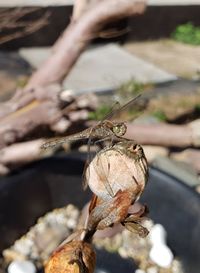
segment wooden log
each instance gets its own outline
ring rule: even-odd
[[[188,147],[192,146],[199,147],[200,145],[199,139],[200,139],[198,129],[192,130],[190,125],[175,125],[169,124],[159,123],[157,124],[128,124],[128,131],[126,135],[127,138],[134,139],[139,143],[142,144],[162,146],[169,147]]]

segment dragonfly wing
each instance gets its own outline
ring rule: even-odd
[[[102,122],[104,120],[108,120],[113,119],[111,118],[115,115],[116,111],[117,113],[118,111],[121,107],[120,103],[118,101],[116,102],[112,105],[111,109],[106,115],[103,119]]]
[[[110,120],[113,119],[117,118],[122,112],[128,109],[133,105],[134,105],[134,104],[139,97],[141,97],[141,94],[138,95],[129,101],[127,103],[120,107],[120,103],[118,102],[117,102],[114,104],[110,113],[108,113],[104,119]]]
[[[109,174],[110,170],[110,163],[108,157],[105,157],[104,155],[105,161],[106,159],[106,164],[104,164],[101,160],[101,154],[99,157],[99,160],[97,160],[98,164],[97,165],[99,166],[96,166],[96,171],[99,176],[100,178],[101,176],[101,180],[104,181],[104,185],[106,189],[106,190],[111,197],[114,197],[114,193],[108,179]],[[105,170],[104,165],[106,165],[107,170]],[[98,157],[98,154],[97,155]]]
[[[92,138],[92,131],[95,130],[95,127],[92,127],[90,131],[90,134],[87,145],[87,158],[85,163],[82,178],[83,176],[82,182],[84,191],[85,189],[86,191],[88,184],[88,178],[86,176],[86,170],[88,171],[88,175],[90,175],[89,170],[90,172],[90,168],[88,168],[89,165],[92,160],[91,152]]]

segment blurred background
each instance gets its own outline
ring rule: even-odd
[[[145,194],[144,201],[150,204],[150,214],[155,222],[162,223],[169,236],[169,243],[174,255],[183,265],[168,269],[161,266],[144,265],[140,259],[138,273],[199,272],[200,247],[196,246],[200,224],[200,149],[200,1],[196,0],[173,1],[169,0],[129,1],[115,0],[102,1],[72,0],[12,0],[8,1],[0,0],[0,176],[1,232],[10,235],[2,242],[1,251],[9,247],[35,223],[38,218],[54,208],[65,206],[67,200],[81,208],[88,199],[89,193],[82,193],[80,180],[84,162],[87,157],[87,141],[68,142],[50,149],[42,150],[41,145],[50,138],[65,136],[75,133],[94,125],[97,121],[101,121],[111,110],[116,101],[123,105],[137,96],[141,94],[130,107],[112,118],[125,121],[128,129],[125,137],[133,139],[143,147],[150,166],[150,181]],[[77,177],[79,188],[76,194],[83,197],[71,200],[63,193],[76,192],[76,183],[64,184],[67,178]],[[61,184],[57,194],[54,184],[57,179]],[[91,150],[94,154],[102,147],[93,146]],[[2,273],[7,266],[2,255]],[[171,210],[177,213],[169,221]],[[27,203],[30,209],[23,211]],[[159,210],[156,205],[163,202]],[[188,248],[193,251],[190,258]],[[106,272],[116,272],[111,268]],[[31,203],[28,196],[34,198]],[[65,167],[65,159],[69,167]]]

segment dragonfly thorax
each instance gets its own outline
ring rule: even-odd
[[[123,123],[117,123],[113,125],[112,130],[115,135],[115,136],[119,137],[123,136],[126,132],[127,130],[127,126]]]

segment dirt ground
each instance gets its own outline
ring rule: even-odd
[[[188,45],[177,42],[170,40],[165,39],[163,40],[150,41],[140,42],[134,42],[128,43],[123,47],[130,52],[143,59],[147,61],[151,62],[167,71],[180,77],[191,79],[200,79],[200,46],[196,46]]]

